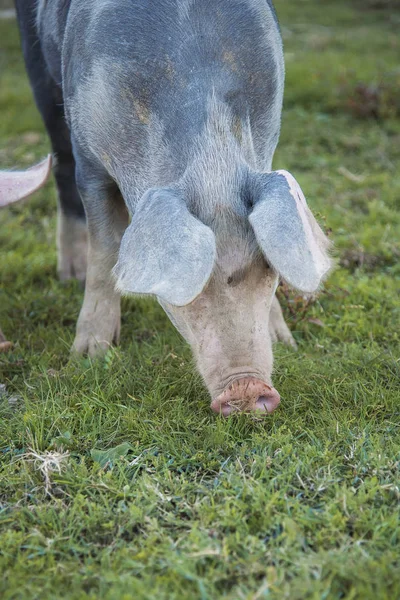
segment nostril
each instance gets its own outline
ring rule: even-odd
[[[273,412],[280,402],[280,398],[278,393],[272,394],[268,396],[261,395],[256,402],[256,410],[264,411],[269,413]]]
[[[268,398],[265,396],[260,396],[256,402],[258,406],[266,406],[268,402]]]

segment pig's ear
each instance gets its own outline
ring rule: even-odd
[[[113,271],[117,279],[116,288],[123,293],[152,294],[173,305],[183,306],[194,300],[202,291],[210,278],[214,265],[216,253],[215,237],[212,230],[195,218],[189,211],[183,199],[175,190],[167,188],[154,189],[150,190],[142,197],[137,206],[131,222],[122,239],[118,261]]]
[[[276,171],[267,174],[255,175],[252,181],[253,210],[249,217],[259,245],[267,261],[281,276],[290,285],[303,292],[309,293],[317,290],[322,280],[332,266],[328,253],[329,243],[308,207],[301,188],[293,176],[286,171]]]
[[[49,175],[51,167],[51,154],[46,159],[33,167],[24,171],[0,171],[0,207],[5,206],[28,196],[44,185]]]

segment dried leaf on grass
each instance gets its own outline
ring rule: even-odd
[[[61,474],[65,470],[69,456],[69,452],[53,452],[47,451],[40,453],[32,449],[20,457],[34,464],[35,469],[39,470],[44,480],[45,493],[50,496],[53,483],[52,480],[52,474],[55,473]]]

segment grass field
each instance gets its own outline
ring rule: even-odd
[[[321,599],[394,600],[400,597],[400,142],[400,11],[390,4],[339,0],[276,0],[285,42],[287,76],[283,129],[274,167],[291,170],[300,182],[314,211],[330,231],[338,264],[318,300],[308,303],[282,290],[280,296],[299,347],[298,353],[277,344],[274,381],[283,401],[274,415],[260,420],[244,415],[224,420],[210,413],[208,396],[192,365],[190,352],[155,302],[124,300],[121,347],[110,351],[103,362],[68,361],[82,294],[76,283],[61,284],[56,278],[55,231],[55,196],[53,182],[25,203],[3,210],[0,215],[0,325],[15,345],[11,353],[0,355],[0,432],[0,597],[4,600],[18,599],[197,600]],[[0,21],[0,167],[27,166],[47,153],[49,144],[32,100],[21,57],[15,20]]]

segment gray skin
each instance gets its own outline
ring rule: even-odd
[[[212,397],[212,409],[225,415],[235,410],[274,410],[280,397],[271,384],[273,338],[291,339],[274,296],[279,276],[303,292],[314,292],[329,269],[326,239],[309,210],[297,182],[287,172],[271,172],[273,155],[279,138],[284,78],[284,66],[281,37],[272,4],[264,0],[54,0],[38,2],[37,23],[43,55],[52,79],[61,85],[76,167],[76,181],[86,212],[89,240],[85,297],[78,323],[74,350],[96,355],[119,337],[120,293],[155,295],[176,327],[190,343],[200,371]]]

